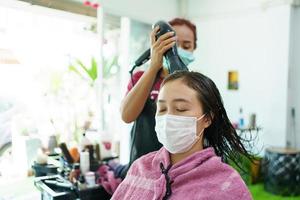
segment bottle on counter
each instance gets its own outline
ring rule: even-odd
[[[88,187],[92,187],[96,185],[95,179],[96,181],[95,173],[91,171],[90,171],[86,173],[85,174],[85,180]]]
[[[256,115],[257,114],[253,113],[250,115],[249,124],[249,128],[251,129],[255,129],[257,127],[256,122]]]
[[[82,137],[80,145],[80,146],[82,152],[86,147],[87,146],[92,145],[91,141],[87,138],[85,133],[83,133],[83,137]]]
[[[55,154],[55,148],[58,147],[58,143],[57,142],[56,137],[55,135],[51,135],[49,138],[48,145],[49,153],[50,155]]]
[[[80,153],[80,170],[83,175],[87,172],[90,171],[90,155],[88,151],[84,151]]]
[[[240,129],[244,128],[245,123],[244,125],[244,119],[243,110],[241,107],[239,110],[239,122],[238,126]]]

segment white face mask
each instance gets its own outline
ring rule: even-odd
[[[204,132],[204,128],[198,136],[197,133],[197,121],[201,120],[205,115],[204,113],[200,118],[183,116],[169,115],[156,116],[156,124],[155,129],[159,141],[169,152],[174,154],[177,153],[182,153],[186,152],[191,149],[194,144],[200,139],[200,135]]]

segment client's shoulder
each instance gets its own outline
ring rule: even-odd
[[[135,161],[133,163],[130,171],[134,173],[144,173],[148,171],[152,171],[153,165],[153,161],[158,158],[156,156],[160,154],[160,150],[157,151],[151,152],[141,157]]]

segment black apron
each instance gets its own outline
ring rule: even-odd
[[[162,146],[162,145],[158,140],[155,130],[155,120],[156,106],[156,102],[148,97],[148,98],[142,111],[138,117],[134,122],[133,126],[131,130],[130,159],[129,164],[122,170],[120,178],[124,179],[127,173],[127,172],[131,165],[135,160],[148,153],[151,152],[159,150]]]
[[[138,117],[135,121],[131,131],[131,143],[130,160],[129,164],[131,165],[135,160],[144,155],[150,152],[156,151],[160,149],[162,146],[159,142],[155,131],[155,121],[156,105],[155,101],[148,98],[142,111]]]

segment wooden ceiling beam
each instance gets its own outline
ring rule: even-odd
[[[84,4],[79,2],[68,0],[18,0],[21,1],[26,2],[31,4],[55,9],[69,12],[77,14],[84,15],[92,17],[97,17],[97,9],[88,6],[82,5]]]

